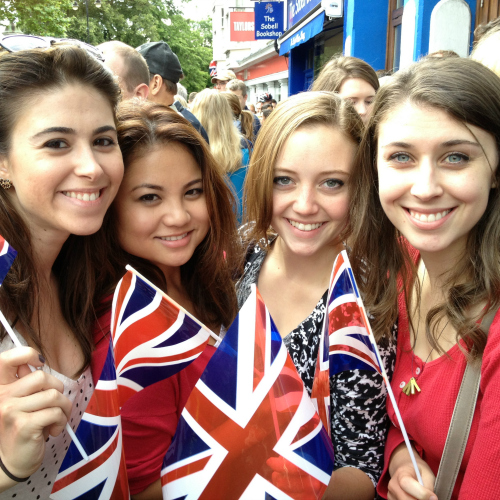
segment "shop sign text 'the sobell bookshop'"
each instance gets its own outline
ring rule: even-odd
[[[255,39],[277,39],[284,33],[284,2],[264,2],[257,2],[254,7],[255,15]]]

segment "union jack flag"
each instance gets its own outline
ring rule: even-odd
[[[122,443],[122,434],[118,400],[118,394],[112,345],[111,338],[106,360],[101,374],[86,410],[76,431],[76,435],[89,456],[89,461],[84,460],[74,443],[70,445],[55,481],[50,497],[54,500],[121,500],[129,498],[129,494],[126,467]]]
[[[111,327],[116,365],[120,407],[134,394],[146,387],[171,376],[183,369],[201,354],[207,345],[210,334],[209,330],[200,323],[160,290],[147,282],[129,269],[116,288],[112,309]]]
[[[209,67],[210,77],[212,78],[216,76],[217,68],[217,62],[214,60],[210,63]]]
[[[330,376],[351,369],[373,370],[382,373],[377,359],[376,345],[370,330],[367,326],[367,319],[364,313],[364,308],[360,306],[361,300],[355,281],[346,251],[344,250],[338,255],[334,265],[330,287],[331,291],[328,302],[328,321],[330,368]]]
[[[332,444],[308,396],[303,384],[260,295],[255,287],[224,338],[192,392],[182,413],[174,438],[164,460],[161,478],[164,499],[204,499],[223,498],[227,500],[240,498],[257,499],[321,498],[329,482],[334,463]]]
[[[14,261],[17,255],[17,251],[0,235],[0,285],[2,284]]]

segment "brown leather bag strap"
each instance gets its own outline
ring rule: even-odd
[[[437,476],[434,490],[440,500],[450,500],[463,457],[468,439],[475,409],[479,390],[481,370],[481,363],[467,363],[452,417],[446,441]],[[481,324],[481,329],[488,335],[490,326],[497,312],[497,308],[486,314]]]

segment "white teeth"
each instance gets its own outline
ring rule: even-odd
[[[70,192],[69,192],[67,191],[62,193],[68,197],[78,199],[84,201],[94,201],[99,198],[100,194],[100,190],[93,193]]]
[[[417,212],[410,210],[410,215],[414,218],[420,221],[425,222],[433,222],[438,221],[444,217],[449,213],[451,212],[451,210],[447,210],[440,212],[439,212],[432,214],[425,214]]]
[[[294,227],[302,231],[310,231],[318,228],[324,223],[309,224],[305,224],[301,223],[288,219],[287,219],[290,224]]]
[[[187,236],[188,233],[187,232],[183,234],[178,236],[168,237],[162,237],[159,239],[166,241],[176,241],[181,239]]]

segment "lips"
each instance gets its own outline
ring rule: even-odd
[[[63,191],[62,194],[67,197],[72,198],[74,198],[83,201],[94,201],[99,198],[101,194],[101,190],[97,190],[93,192],[68,191]]]
[[[308,223],[306,224],[295,221],[288,219],[287,220],[292,226],[301,231],[305,231],[306,232],[311,231],[317,229],[322,226],[325,222],[317,223]]]

